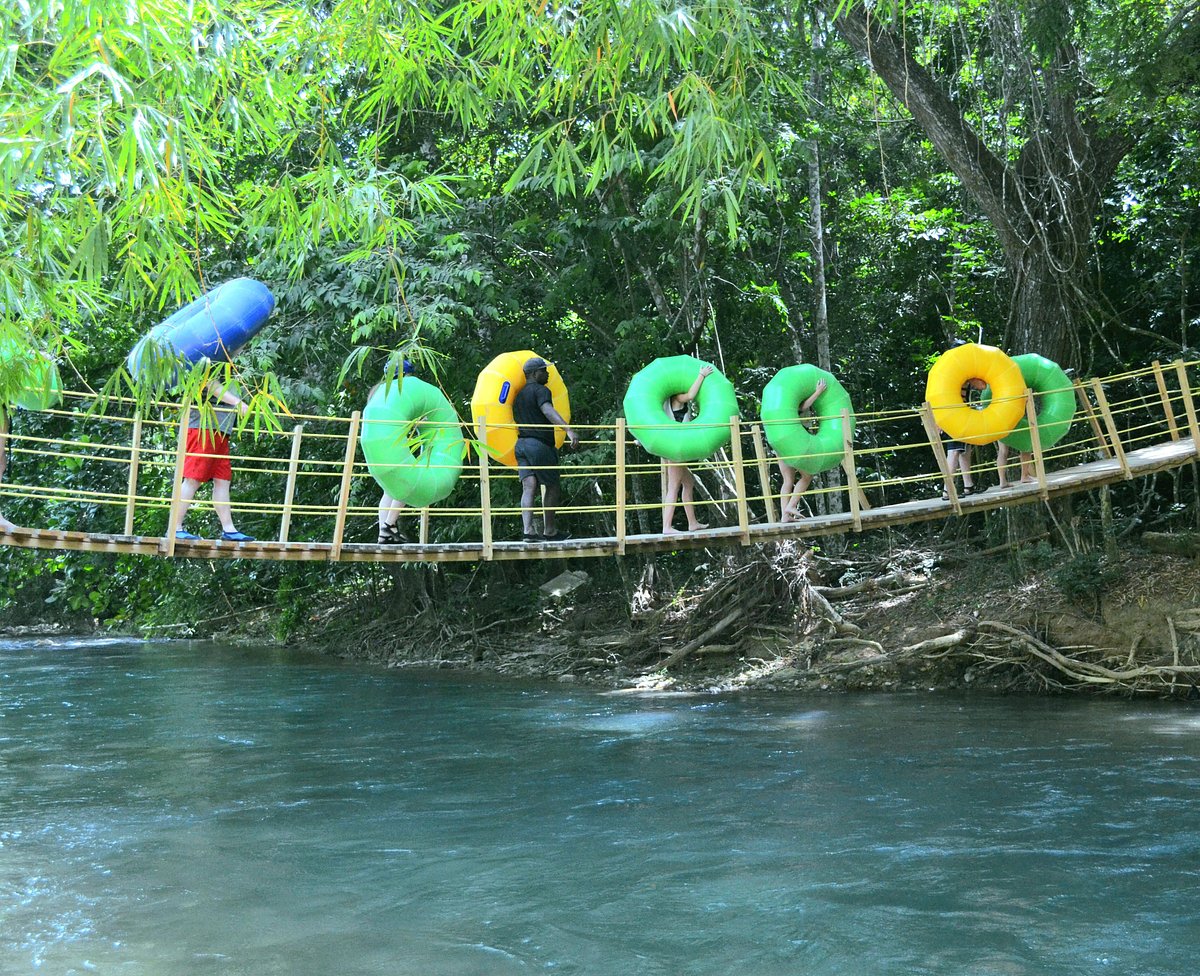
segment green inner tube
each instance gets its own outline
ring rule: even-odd
[[[689,390],[697,378],[701,367],[709,364],[691,356],[681,355],[656,359],[636,374],[631,380],[623,401],[623,408],[630,432],[648,452],[673,462],[689,462],[705,459],[730,442],[730,419],[738,414],[736,395],[730,382],[716,367],[705,379],[695,400],[697,415],[689,422],[677,422],[664,408],[664,403],[671,397]]]
[[[1034,393],[1040,442],[1043,450],[1053,446],[1067,434],[1073,421],[1076,408],[1076,396],[1071,381],[1056,363],[1040,355],[1031,353],[1011,357],[1020,369],[1025,386]],[[1023,416],[1012,432],[1002,439],[1003,443],[1020,452],[1031,453],[1033,446],[1027,418]],[[988,400],[990,391],[984,391],[983,400]]]
[[[460,477],[464,452],[464,441],[458,416],[450,402],[438,388],[410,375],[399,382],[385,383],[376,388],[364,410],[361,443],[370,473],[387,494],[412,507],[423,508],[448,497]]]
[[[13,404],[28,410],[44,410],[62,401],[62,386],[59,371],[54,361],[43,353],[25,347],[11,339],[0,340],[0,408],[6,404]]]
[[[850,397],[838,380],[829,372],[810,364],[800,364],[780,369],[763,390],[761,413],[766,438],[782,461],[807,474],[817,474],[837,466],[844,457],[844,427],[841,415],[843,411],[849,412],[850,434],[853,438],[855,420]],[[820,418],[815,432],[809,431],[799,413],[801,405],[811,396],[822,378],[828,387],[812,405],[811,417]]]

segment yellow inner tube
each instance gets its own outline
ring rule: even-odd
[[[1025,413],[1024,391],[1025,385],[1019,365],[998,348],[975,344],[966,344],[947,351],[934,363],[927,380],[926,399],[933,409],[936,425],[953,439],[967,443],[981,445],[997,441],[1009,435]],[[980,410],[976,404],[968,404],[963,395],[963,386],[972,379],[982,380],[991,390],[991,400]]]
[[[471,402],[473,432],[478,436],[479,422],[482,417],[486,425],[485,441],[491,458],[511,467],[516,467],[515,449],[517,428],[513,421],[512,408],[516,395],[525,385],[524,363],[539,354],[528,350],[504,353],[492,360],[478,376]],[[571,417],[568,391],[554,364],[548,364],[549,380],[546,385],[551,394],[554,408],[569,423]],[[555,445],[560,448],[565,438],[564,430],[555,427]]]

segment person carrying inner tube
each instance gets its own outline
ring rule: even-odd
[[[409,540],[398,526],[399,517],[406,506],[404,502],[393,497],[384,490],[378,508],[378,545],[405,545]],[[414,364],[405,357],[401,369],[403,377],[415,375],[416,371]],[[384,382],[398,380],[397,371],[393,366],[390,377],[385,370]],[[366,401],[370,401],[382,383],[372,386]]]
[[[694,493],[695,479],[688,465],[680,462],[666,462],[666,486],[664,491],[662,516],[662,535],[681,534],[672,526],[677,499],[681,500],[687,520],[689,531],[698,531],[708,528],[708,524],[699,522],[694,507]],[[703,364],[696,379],[688,391],[674,395],[664,402],[664,409],[677,423],[686,423],[690,418],[689,404],[696,398],[706,377],[713,372],[713,366]]]
[[[554,426],[562,427],[572,447],[577,447],[580,437],[554,407],[551,391],[546,386],[550,379],[547,361],[535,356],[527,360],[523,365],[526,383],[514,398],[512,412],[518,431],[515,452],[522,489],[521,501],[523,536],[525,542],[560,541],[570,538],[569,534],[555,529],[556,510],[561,498],[558,451],[555,444]],[[534,504],[539,484],[544,487],[544,534],[539,535],[534,530],[533,520]]]
[[[963,488],[960,496],[965,497],[985,492],[987,487],[976,487],[971,470],[972,444],[954,440],[948,440],[945,446],[947,465],[952,479],[957,471],[961,472]],[[961,393],[964,403],[977,403],[979,394],[988,386],[981,378],[970,378],[962,385]],[[948,491],[943,490],[941,498],[944,502],[949,500]]]
[[[216,417],[216,429],[203,429],[202,411],[193,405],[189,410],[178,521],[174,527],[176,540],[193,541],[201,537],[184,529],[185,518],[199,488],[205,482],[212,481],[212,502],[222,529],[220,540],[240,542],[255,541],[253,537],[237,530],[232,515],[230,492],[232,474],[229,436],[239,415],[245,415],[249,408],[233,391],[210,379],[201,389],[211,402]],[[235,409],[222,409],[228,405]]]
[[[781,522],[786,523],[794,521],[802,517],[799,512],[800,497],[810,486],[813,475],[806,472],[801,472],[778,456],[777,465],[783,478],[780,496],[781,512]],[[816,401],[827,388],[826,380],[822,379],[817,382],[813,393],[800,405],[799,414],[801,418],[809,416]]]

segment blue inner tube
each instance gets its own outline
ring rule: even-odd
[[[249,278],[238,278],[222,284],[179,310],[154,327],[136,344],[127,357],[127,368],[131,375],[141,380],[151,380],[160,376],[174,383],[174,372],[179,366],[194,364],[204,359],[217,362],[229,362],[234,352],[260,331],[276,305],[273,295],[264,284]]]

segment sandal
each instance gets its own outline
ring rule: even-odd
[[[378,541],[378,545],[399,545],[406,544],[408,540],[396,525],[380,524],[379,528]]]
[[[961,493],[961,497],[968,497],[974,495],[981,494],[987,491],[987,486],[972,486],[970,487],[965,487]]]

